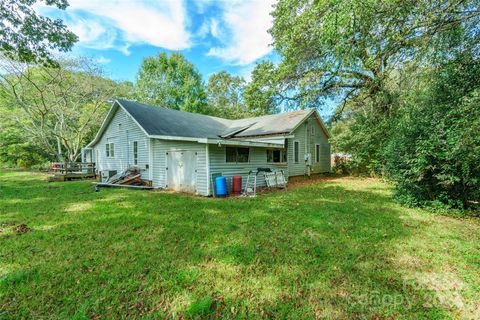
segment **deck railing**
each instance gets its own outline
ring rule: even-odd
[[[91,162],[55,162],[53,163],[52,164],[52,170],[56,173],[68,174],[73,173],[80,173],[91,174],[95,173],[95,163]]]

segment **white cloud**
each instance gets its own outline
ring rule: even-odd
[[[275,0],[250,0],[246,1],[234,1],[222,2],[222,6],[224,10],[221,23],[226,32],[220,32],[216,31],[217,37],[223,44],[222,46],[210,48],[207,55],[221,58],[229,62],[241,65],[247,65],[268,54],[272,51],[271,43],[272,39],[270,35],[267,31],[272,25],[272,18],[269,13],[273,10],[272,6]],[[215,36],[213,30],[215,30],[211,24],[211,34]]]
[[[219,26],[219,22],[217,19],[213,18],[211,20],[210,28],[210,32],[212,36],[216,38],[220,38],[221,36],[221,31]]]
[[[107,58],[103,56],[99,56],[95,58],[95,61],[100,64],[107,64],[111,62],[111,59]]]
[[[219,24],[220,24],[219,20],[216,18],[212,17],[212,18],[206,20],[202,23],[200,27],[196,33],[196,36],[202,39],[203,39],[209,35],[210,35],[218,39],[222,39],[222,30]]]
[[[124,0],[107,0],[103,1],[85,0],[69,0],[70,5],[62,15],[66,23],[79,37],[78,45],[96,49],[116,49],[128,54],[128,48],[133,45],[147,44],[172,50],[180,50],[190,47],[190,34],[187,30],[188,21],[187,14],[183,1],[177,0],[159,0],[155,1],[141,0],[130,1]],[[37,10],[51,10],[44,6],[39,5]]]

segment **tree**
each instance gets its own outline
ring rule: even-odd
[[[65,158],[69,161],[74,161],[78,158],[81,148],[98,128],[103,115],[110,105],[111,98],[118,94],[123,95],[128,95],[128,86],[120,86],[113,81],[102,77],[102,71],[91,59],[62,60],[57,67],[37,66],[31,66],[3,57],[0,61],[0,68],[5,71],[0,76],[4,103],[16,109],[14,114],[16,126],[22,128],[29,140],[61,161]]]
[[[46,162],[48,158],[48,154],[39,146],[29,139],[25,137],[23,130],[16,122],[16,109],[6,104],[5,96],[0,88],[0,112],[2,116],[2,120],[0,123],[0,164],[21,167],[30,167],[33,165]]]
[[[396,198],[407,205],[444,205],[460,208],[473,207],[480,199],[480,61],[468,54],[462,54],[445,65],[426,72],[422,86],[409,93],[404,107],[400,109],[395,120],[395,125],[390,127],[391,137],[382,150],[387,174],[397,184]]]
[[[362,94],[362,99],[368,99],[383,112],[388,112],[394,104],[390,93],[386,84],[396,69],[402,68],[404,64],[414,62],[421,66],[449,59],[454,52],[465,50],[478,50],[479,37],[480,11],[476,0],[459,1],[449,0],[442,1],[428,0],[414,1],[390,0],[386,1],[374,0],[369,1],[361,0],[338,1],[334,0],[309,1],[305,0],[280,0],[273,11],[274,23],[270,31],[274,40],[274,46],[282,59],[277,71],[281,85],[279,90],[287,94],[289,99],[301,106],[318,106],[324,98],[333,95],[348,99]]]
[[[220,117],[231,119],[236,119],[243,118],[249,115],[246,109],[243,99],[243,93],[245,81],[242,77],[232,75],[224,71],[218,73],[212,74],[209,79],[206,87],[207,97],[209,108],[209,112],[213,115]]]
[[[186,60],[184,56],[178,53],[173,53],[169,56],[164,53],[160,53],[155,57],[144,58],[137,76],[135,91],[136,98],[141,102],[184,111],[200,113],[208,113],[205,91],[201,76],[192,64]]]
[[[61,20],[54,20],[38,15],[32,7],[38,1],[34,0],[2,0],[0,3],[0,52],[9,58],[22,62],[44,64],[52,66],[57,65],[50,52],[54,49],[64,52],[70,50],[74,43],[78,40],[77,36],[67,29]],[[68,4],[66,0],[46,0],[46,4],[51,5],[63,10],[67,8]]]
[[[244,92],[244,99],[249,113],[259,116],[259,115],[272,114],[277,112],[278,107],[282,102],[281,90],[278,89],[278,85],[277,76],[274,64],[270,61],[263,61],[255,66],[254,70],[252,72],[252,81],[246,85]]]

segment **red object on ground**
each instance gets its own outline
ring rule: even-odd
[[[240,176],[233,176],[232,179],[232,194],[240,194],[242,191],[242,177]]]

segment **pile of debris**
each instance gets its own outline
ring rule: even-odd
[[[141,174],[139,169],[135,167],[132,167],[110,177],[106,182],[106,183],[110,184],[129,185],[140,186],[147,185],[145,181],[141,179]]]
[[[96,183],[96,191],[99,191],[99,187],[126,187],[142,189],[153,189],[150,181],[145,180],[141,179],[141,175],[139,167],[131,167],[127,169],[110,177],[105,183]]]

